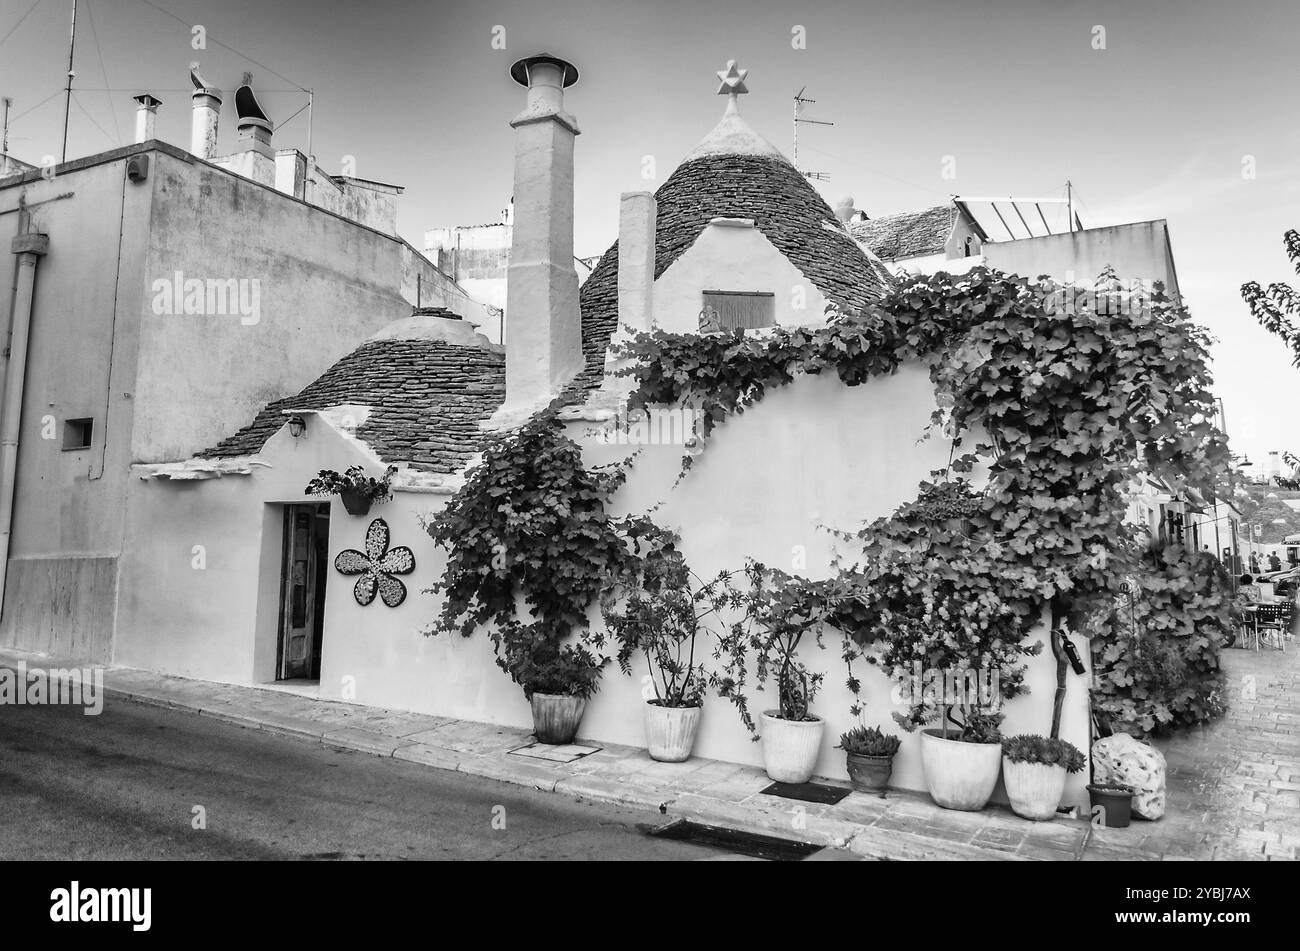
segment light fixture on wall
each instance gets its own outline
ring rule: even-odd
[[[305,430],[305,419],[300,415],[294,415],[288,419],[288,426],[291,436],[296,439],[301,436]]]

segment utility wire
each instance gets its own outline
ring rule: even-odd
[[[86,6],[91,35],[94,42],[105,85],[109,83],[101,45],[98,39],[93,14],[93,8],[94,4],[91,0],[87,0]],[[114,105],[110,97],[109,104],[109,111],[116,135],[115,145],[124,144]]]
[[[35,1],[9,31],[0,40],[0,46],[9,39],[18,28],[43,0],[35,0]]]
[[[100,131],[112,142],[114,146],[119,145],[120,141],[113,138],[94,117],[86,108],[79,97],[76,90],[73,91],[73,100],[78,107],[95,126]]]
[[[308,92],[308,90],[262,63],[234,48],[218,40],[209,33],[205,36],[207,40],[229,51],[295,87],[302,92]],[[144,4],[182,24],[190,31],[194,24],[148,0],[139,0]]]
[[[57,90],[35,105],[10,118],[10,124],[12,128],[13,123],[44,105],[59,95],[65,92],[64,88],[61,85]]]

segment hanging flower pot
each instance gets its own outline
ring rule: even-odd
[[[372,499],[356,490],[349,489],[340,492],[340,498],[345,509],[350,516],[363,516],[369,513]]]
[[[689,758],[693,749],[702,713],[702,705],[670,707],[655,701],[647,701],[645,708],[645,730],[648,752],[652,759],[662,762],[682,762]]]

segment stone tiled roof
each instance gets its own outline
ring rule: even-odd
[[[286,422],[283,410],[362,406],[370,411],[354,434],[387,463],[410,463],[413,468],[448,474],[459,472],[482,447],[484,438],[477,426],[502,404],[505,393],[504,354],[494,348],[462,345],[438,339],[387,338],[367,341],[331,367],[298,395],[271,402],[243,429],[202,453],[200,457],[226,457],[253,454]]]
[[[957,209],[950,203],[915,212],[903,213],[850,223],[849,229],[855,239],[865,244],[881,259],[891,261],[942,252],[954,226]]]
[[[857,310],[883,293],[889,278],[845,232],[824,200],[798,171],[779,155],[745,154],[706,154],[683,162],[656,192],[657,208],[655,279],[691,246],[713,217],[753,218],[756,228],[828,299],[847,311]],[[580,291],[585,367],[569,392],[575,395],[600,385],[608,343],[617,326],[618,242],[606,251]]]

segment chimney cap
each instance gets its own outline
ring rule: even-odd
[[[519,60],[510,67],[510,75],[519,84],[525,87],[529,86],[528,76],[530,69],[537,65],[552,65],[557,66],[562,70],[563,78],[562,84],[565,89],[577,81],[579,74],[576,66],[550,54],[543,52]]]
[[[146,92],[133,97],[133,99],[143,107],[156,107],[162,104],[162,100]]]

